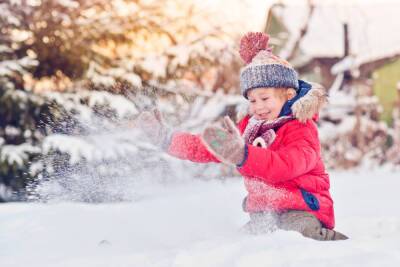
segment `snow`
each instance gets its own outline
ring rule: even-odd
[[[0,184],[0,196],[1,198],[6,200],[11,199],[12,195],[12,190],[3,184]]]
[[[350,240],[337,242],[320,242],[304,238],[299,233],[279,231],[268,235],[254,236],[246,235],[238,230],[247,220],[247,215],[241,211],[241,202],[246,193],[241,179],[233,178],[222,181],[202,181],[190,179],[179,183],[164,185],[153,183],[136,184],[141,193],[142,198],[135,202],[93,205],[69,202],[44,204],[24,203],[11,203],[0,205],[0,261],[2,266],[86,266],[189,266],[193,267],[200,266],[253,266],[400,266],[400,209],[397,198],[400,181],[398,173],[381,170],[360,169],[356,171],[331,173],[332,193],[335,202],[337,229],[350,236]]]
[[[275,0],[266,0],[262,1],[256,0],[193,0],[198,6],[204,10],[207,10],[212,16],[209,18],[224,26],[224,30],[228,30],[233,33],[238,33],[236,32],[244,33],[248,31],[260,31],[265,27],[266,17],[268,9]]]
[[[1,147],[0,162],[6,162],[10,165],[14,165],[14,164],[19,167],[23,166],[25,161],[26,162],[29,158],[29,154],[36,153],[40,153],[40,149],[31,145],[27,143],[23,143],[19,145],[4,145]]]
[[[345,58],[334,65],[333,65],[331,69],[331,73],[334,75],[344,72],[347,70],[351,69],[356,65],[355,60],[356,59],[352,56],[347,56],[349,57],[345,57]]]
[[[18,18],[14,16],[12,12],[10,10],[5,3],[0,3],[0,10],[1,8],[0,17],[4,22],[17,26],[20,26],[21,24]],[[20,3],[12,3],[16,1],[11,1],[10,4],[20,5]]]
[[[4,45],[0,45],[0,53],[8,53],[12,51],[9,47]]]
[[[16,29],[12,29],[10,33],[11,33],[11,37],[14,42],[22,42],[26,41],[31,38],[33,37],[33,33],[29,31],[22,30]]]
[[[42,147],[44,155],[49,154],[53,151],[57,151],[68,154],[70,157],[70,163],[73,164],[79,163],[83,159],[91,162],[96,161],[100,162],[106,160],[117,160],[122,157],[127,157],[138,153],[138,147],[125,137],[128,134],[120,129],[119,135],[115,133],[115,134],[100,133],[96,135],[94,133],[88,137],[74,136],[59,134],[54,134],[46,137],[43,142]],[[130,135],[130,138],[134,139],[137,133],[133,131],[129,131]]]
[[[13,72],[25,73],[24,67],[25,68],[33,67],[37,65],[38,65],[38,61],[30,58],[29,57],[25,57],[17,60],[2,60],[0,63],[0,76],[12,76]]]
[[[300,45],[303,53],[309,57],[342,57],[344,53],[343,28],[343,23],[346,22],[349,26],[350,49],[351,59],[347,59],[333,70],[336,73],[350,67],[356,67],[366,62],[369,62],[380,58],[394,56],[400,52],[398,44],[400,41],[400,35],[394,34],[400,26],[400,21],[397,17],[400,10],[400,5],[398,1],[387,0],[381,1],[319,1],[314,3],[316,7],[310,21],[309,28]],[[280,14],[291,34],[288,46],[289,48],[293,44],[300,34],[300,29],[308,18],[308,14],[307,1],[293,1],[287,0],[282,2],[288,5]],[[285,49],[281,56],[287,56],[288,51]]]
[[[88,92],[87,96],[89,99],[89,105],[90,107],[94,107],[96,105],[108,105],[117,112],[118,117],[123,118],[121,117],[127,116],[134,115],[138,114],[138,111],[133,103],[123,96],[106,92]]]
[[[54,150],[70,155],[70,163],[77,163],[83,158],[87,159],[91,159],[97,154],[93,152],[96,148],[94,145],[87,142],[81,138],[77,137],[58,134],[54,134],[49,136],[44,139],[43,144],[43,153],[47,154]]]
[[[227,106],[232,105],[236,106],[241,104],[245,101],[241,95],[233,95],[225,94],[221,91],[217,91],[212,97],[206,100],[204,97],[198,97],[193,104],[191,112],[186,122],[181,125],[182,128],[190,129],[203,128],[208,122],[213,121],[217,118],[223,113]]]
[[[93,121],[95,121],[99,124],[98,120],[102,120],[106,119],[95,114],[94,110],[95,106],[109,110],[108,115],[115,114],[118,118],[123,119],[129,118],[138,114],[138,110],[133,102],[121,95],[113,94],[108,92],[80,90],[79,93],[69,93],[47,92],[45,94],[45,98],[50,101],[54,101],[76,117],[81,123],[90,128],[97,126]]]
[[[153,73],[154,76],[158,78],[165,78],[167,74],[167,70],[168,58],[165,56],[150,55],[143,59],[141,66],[142,68],[149,73]],[[185,64],[187,63],[186,61]]]
[[[77,8],[79,7],[79,3],[78,1],[68,0],[58,0],[57,2],[61,5],[67,8]]]
[[[13,126],[7,125],[4,130],[5,134],[8,136],[12,136],[14,137],[20,135],[21,131],[19,128]]]

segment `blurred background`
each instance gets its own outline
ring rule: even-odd
[[[198,133],[208,124],[227,114],[235,120],[246,107],[245,99],[240,95],[238,75],[243,64],[238,53],[238,44],[241,36],[248,31],[263,31],[270,34],[274,53],[290,61],[303,79],[320,83],[326,87],[330,96],[329,104],[320,115],[319,127],[324,159],[329,169],[382,168],[399,171],[400,167],[400,33],[400,2],[385,0],[312,1],[204,0],[4,0],[0,2],[0,201],[15,201],[59,199],[92,202],[122,201],[135,199],[137,194],[123,188],[134,188],[136,181],[150,176],[162,183],[177,181],[177,177],[188,176],[204,179],[223,179],[236,175],[235,170],[225,166],[212,164],[202,165],[176,160],[146,143],[135,131],[135,119],[141,111],[157,107],[162,111],[168,124],[176,129]]]

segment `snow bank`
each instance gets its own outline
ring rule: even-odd
[[[0,266],[131,266],[177,266],[206,267],[259,266],[400,266],[400,208],[398,204],[398,189],[400,185],[399,174],[381,171],[360,170],[356,172],[332,173],[331,177],[333,197],[335,201],[337,229],[350,236],[350,240],[338,242],[320,242],[303,238],[299,233],[279,231],[269,235],[251,236],[242,233],[238,230],[247,220],[247,215],[241,211],[241,202],[245,194],[244,187],[240,179],[233,178],[224,182],[218,181],[205,182],[190,180],[172,185],[149,183],[141,185],[142,198],[136,202],[94,205],[70,203],[46,204],[8,204],[0,205]]]

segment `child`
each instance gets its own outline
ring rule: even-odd
[[[319,240],[344,240],[346,236],[334,230],[334,217],[333,202],[329,192],[330,182],[321,157],[320,146],[316,124],[319,110],[326,101],[326,94],[322,87],[299,80],[296,72],[289,63],[272,54],[268,44],[269,36],[263,33],[249,33],[241,39],[240,53],[247,65],[241,70],[240,77],[242,95],[249,101],[249,113],[238,124],[238,129],[228,117],[224,118],[222,126],[210,126],[200,135],[169,131],[162,121],[159,113],[143,113],[139,118],[143,130],[153,142],[163,148],[170,154],[179,158],[199,162],[222,162],[236,166],[238,171],[243,175],[248,194],[243,203],[244,210],[250,213],[250,222],[245,225],[245,230],[251,233],[259,233],[271,231],[276,227],[281,229],[299,231],[303,236]]]

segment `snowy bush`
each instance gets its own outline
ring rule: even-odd
[[[386,152],[388,148],[386,143],[390,132],[388,126],[383,122],[378,120],[381,109],[377,98],[371,94],[371,88],[365,85],[355,85],[342,91],[332,90],[329,93],[329,103],[326,109],[321,113],[320,130],[320,136],[322,147],[322,153],[328,168],[337,169],[357,167],[366,162],[371,165],[378,166],[386,162]]]

